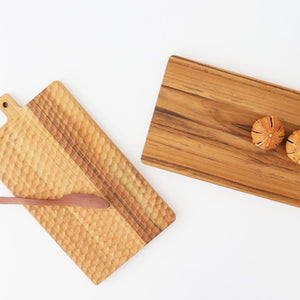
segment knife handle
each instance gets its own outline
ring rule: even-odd
[[[99,197],[94,195],[84,194],[70,194],[58,199],[35,199],[31,198],[13,197],[0,197],[0,204],[13,204],[24,205],[45,206],[73,206],[78,207],[93,208],[104,209],[110,207],[109,202]]]

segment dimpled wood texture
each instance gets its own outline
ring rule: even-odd
[[[0,128],[0,178],[15,196],[48,199],[59,198],[66,194],[77,193],[95,194],[104,198],[112,205],[107,209],[88,209],[90,208],[48,206],[44,207],[26,206],[28,210],[93,282],[97,285],[168,226],[176,218],[171,210],[90,117],[60,82],[54,82],[23,108],[19,107],[9,95],[5,95],[0,98],[1,110],[8,116],[8,122]],[[7,109],[3,105],[4,101],[8,103]]]
[[[142,161],[148,164],[214,183],[300,207],[300,168],[287,157],[285,149],[285,140],[274,150],[264,151],[253,145],[251,137],[251,129],[254,121],[267,115],[274,115],[281,121],[287,136],[295,130],[300,128],[300,92],[255,79],[183,58],[172,56],[169,60],[158,98],[142,156]]]

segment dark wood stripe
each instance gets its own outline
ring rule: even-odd
[[[257,191],[260,192],[259,195],[260,196],[284,203],[291,204],[292,202],[294,206],[300,207],[300,202],[298,199],[272,192],[261,189],[255,188],[251,186],[225,178],[189,167],[180,165],[175,163],[171,163],[167,161],[153,157],[148,156],[143,154],[142,156],[142,160],[147,163],[152,163],[159,166],[164,169],[167,168],[168,171],[170,168],[175,172],[180,174],[179,170],[189,170],[193,176],[192,177],[213,183],[218,182],[218,184],[225,187],[229,187],[239,191],[246,192],[244,191],[250,192],[255,195],[258,195]]]
[[[198,133],[193,132],[187,128],[183,126],[174,126],[178,118],[192,123],[198,124],[200,123],[186,117],[163,108],[162,110],[158,105],[155,109],[155,114],[151,122],[151,126],[168,134],[174,134],[179,138],[182,136],[190,138],[194,140],[197,139],[201,139],[203,143],[208,142],[208,141],[217,144],[221,146],[223,145],[228,147],[232,151],[237,150],[242,151],[248,154],[252,161],[256,161],[260,165],[265,165],[263,158],[260,160],[252,156],[251,157],[252,152],[251,148],[247,149],[238,147],[239,146],[227,143],[223,140],[213,138],[206,135],[202,135]],[[148,136],[146,139],[155,143],[160,144],[167,147],[171,150],[172,149],[182,151],[181,146],[177,145],[178,146],[172,145],[166,140],[166,142],[158,141],[152,136]],[[298,170],[291,167],[287,167],[281,164],[280,166],[275,166],[275,168],[279,168],[298,175]],[[246,126],[238,126],[249,133],[251,127],[244,125]],[[195,151],[191,148],[191,151],[185,150],[186,153],[190,153],[191,155],[195,155]],[[249,138],[248,135],[235,133],[237,136]],[[205,157],[208,159],[215,161],[214,158]],[[237,126],[237,123],[232,123],[232,125]]]
[[[60,144],[70,156],[103,194],[125,219],[142,239],[147,243],[150,241],[161,232],[160,228],[150,220],[138,203],[134,198],[124,187],[114,180],[114,178],[96,159],[85,143],[82,143],[82,137],[72,134],[73,128],[64,121],[63,116],[60,118],[61,113],[52,111],[50,107],[47,107],[47,102],[51,99],[45,99],[46,90],[27,105],[38,118],[43,125]]]

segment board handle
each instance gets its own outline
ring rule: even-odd
[[[6,116],[8,121],[13,118],[19,115],[20,113],[21,108],[9,94],[4,94],[4,95],[0,97],[0,109]]]

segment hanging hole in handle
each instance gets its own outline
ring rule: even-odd
[[[5,94],[0,97],[0,108],[1,112],[5,114],[7,118],[8,122],[12,119],[18,117],[20,114],[22,109],[9,94]]]

